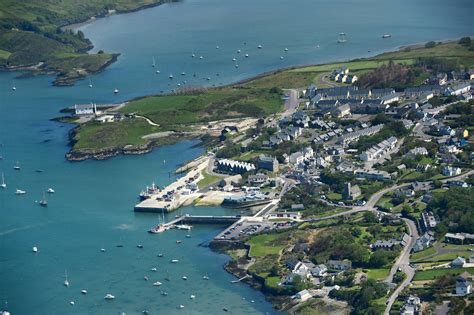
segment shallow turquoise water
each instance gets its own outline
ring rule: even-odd
[[[232,285],[233,277],[221,269],[227,256],[217,254],[202,246],[222,229],[218,226],[196,226],[190,239],[184,239],[185,232],[173,231],[160,235],[150,235],[145,231],[158,222],[157,215],[135,214],[132,210],[137,193],[154,179],[160,185],[172,180],[169,175],[178,165],[202,153],[202,149],[192,147],[195,143],[189,141],[155,150],[148,155],[119,157],[104,162],[94,161],[71,163],[64,159],[70,126],[49,121],[64,106],[93,101],[100,103],[114,102],[174,88],[179,81],[186,80],[192,86],[229,83],[280,67],[359,57],[392,49],[410,43],[456,37],[474,33],[469,15],[473,8],[472,0],[451,2],[434,0],[388,2],[371,0],[351,1],[308,0],[288,1],[279,0],[241,1],[192,0],[99,20],[82,28],[99,49],[121,53],[119,61],[91,79],[95,87],[88,89],[88,81],[79,82],[75,87],[51,87],[52,78],[47,76],[18,80],[13,73],[0,73],[0,154],[5,157],[0,163],[0,172],[4,171],[8,188],[0,193],[0,300],[7,299],[13,314],[113,314],[120,312],[135,314],[147,308],[153,314],[216,314],[226,307],[234,314],[274,312],[261,294],[242,284]],[[47,209],[40,208],[35,202],[48,187],[56,188]],[[210,214],[229,214],[234,212],[218,208],[186,208],[183,212]],[[350,41],[343,45],[335,44],[339,32],[347,32]],[[156,75],[150,64],[153,55],[162,74]],[[28,194],[20,197],[12,194],[17,187],[26,190]],[[62,284],[66,268],[71,285],[66,289]],[[106,293],[115,294],[116,300],[109,302],[102,300]],[[18,160],[23,168],[14,172],[13,164]],[[152,287],[152,281],[164,282],[162,288]],[[31,251],[32,246],[38,246],[41,252],[35,256]],[[385,32],[393,35],[388,41],[380,38]],[[158,294],[162,289],[170,292],[167,298]],[[238,58],[239,68],[234,68],[232,57]],[[171,72],[176,77],[172,84],[167,77]],[[172,258],[180,259],[180,264],[169,264]],[[81,296],[80,289],[88,289],[89,295]],[[189,57],[193,51],[203,60]],[[16,92],[11,91],[12,80],[18,88]],[[168,271],[172,282],[163,281]],[[184,310],[175,309],[178,304],[186,305]],[[121,90],[117,96],[112,93],[115,87]],[[155,266],[159,269],[156,274],[149,270]],[[206,274],[210,276],[209,282],[201,279]],[[155,257],[160,252],[165,253],[165,258]],[[183,239],[183,244],[175,245],[178,238]],[[137,249],[136,244],[144,244],[144,249]],[[142,279],[146,274],[151,279],[147,282]],[[191,294],[197,295],[195,300],[188,299]],[[99,251],[101,247],[108,249],[104,254]],[[180,280],[185,274],[189,281]],[[114,247],[121,242],[124,248]],[[72,299],[76,306],[68,305]]]

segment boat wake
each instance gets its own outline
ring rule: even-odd
[[[17,232],[34,228],[42,226],[47,224],[49,223],[40,223],[42,224],[37,224],[20,227],[19,227],[4,231],[0,231],[0,236],[4,236],[9,234]]]

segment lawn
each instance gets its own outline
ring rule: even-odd
[[[77,133],[74,140],[77,141],[74,146],[74,150],[87,149],[94,149],[113,148],[131,144],[134,145],[146,144],[148,140],[143,139],[142,136],[158,131],[158,128],[150,125],[142,119],[135,119],[131,120],[126,120],[119,122],[108,123],[90,122],[78,127]]]
[[[450,274],[454,276],[458,275],[466,271],[472,274],[474,271],[474,267],[470,267],[472,268],[453,268],[441,269],[431,270],[421,271],[417,271],[414,277],[414,281],[421,281],[432,280],[443,275]]]
[[[367,275],[368,279],[380,280],[384,279],[389,276],[390,269],[386,269],[382,268],[380,269],[368,269]]]
[[[338,201],[342,200],[342,194],[333,192],[327,194],[327,198],[333,201]]]
[[[423,261],[424,256],[425,257],[436,253],[436,251],[434,247],[430,247],[426,249],[419,252],[417,252],[411,255],[410,260],[414,262],[421,261]]]
[[[127,113],[134,113],[145,116],[161,126],[164,129],[169,129],[176,125],[197,123],[230,118],[247,117],[258,117],[279,112],[283,107],[283,101],[279,93],[273,93],[268,89],[247,89],[225,88],[219,88],[210,90],[206,92],[189,95],[179,95],[155,96],[140,98],[132,101],[122,108],[120,112]]]
[[[250,238],[248,242],[250,245],[250,250],[249,255],[252,257],[262,257],[268,255],[275,254],[279,254],[282,249],[286,246],[286,241],[287,233],[278,233],[276,234],[267,234],[257,235]]]
[[[381,197],[377,203],[377,205],[381,207],[386,209],[390,209],[394,207],[394,206],[391,202],[392,199],[389,197]]]
[[[211,185],[219,182],[222,178],[222,177],[212,175],[205,173],[207,172],[202,172],[202,174],[204,177],[204,178],[200,180],[197,184],[200,189],[204,188]]]

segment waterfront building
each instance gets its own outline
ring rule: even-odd
[[[84,115],[91,115],[96,114],[98,113],[96,104],[92,103],[90,104],[75,104],[74,107],[74,111],[75,115],[79,116]]]
[[[242,174],[250,171],[255,170],[255,166],[253,164],[245,162],[237,161],[226,159],[221,159],[216,162],[216,168],[219,172],[233,174]]]

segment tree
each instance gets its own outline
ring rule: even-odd
[[[364,212],[364,220],[369,223],[377,223],[378,221],[378,220],[375,214],[372,212],[366,211],[368,212]]]
[[[436,43],[434,41],[429,41],[431,42],[427,42],[425,45],[425,48],[432,48],[436,46]]]
[[[461,45],[468,47],[472,46],[471,45],[471,38],[469,37],[464,37],[460,39],[458,43]]]

